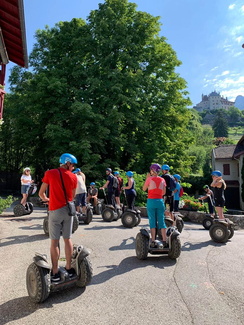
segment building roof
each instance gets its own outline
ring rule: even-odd
[[[219,159],[231,159],[233,158],[234,150],[235,152],[236,145],[222,145],[213,149],[213,154],[216,160]]]
[[[244,155],[244,134],[241,139],[238,142],[235,149],[233,154],[233,158],[237,158],[241,155]]]
[[[28,61],[26,39],[24,12],[23,0],[1,0],[0,13],[0,64],[7,64],[9,60],[23,67],[28,67]]]

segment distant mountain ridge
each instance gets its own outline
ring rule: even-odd
[[[241,110],[244,110],[244,96],[240,95],[239,94],[236,98],[235,103],[235,107],[236,107]]]

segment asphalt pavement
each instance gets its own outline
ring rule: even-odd
[[[0,277],[1,281],[0,290],[0,324],[52,324],[115,325],[120,324],[127,325],[142,324],[159,325],[163,324],[230,325],[244,324],[244,230],[235,231],[234,237],[225,244],[218,244],[212,241],[207,230],[200,225],[187,222],[180,237],[182,248],[181,256],[176,260],[171,260],[167,256],[157,255],[148,255],[147,260],[138,260],[135,251],[135,238],[141,227],[148,227],[148,219],[143,217],[140,225],[132,229],[123,227],[121,220],[105,223],[100,216],[94,215],[93,220],[89,225],[81,224],[72,237],[73,243],[85,245],[91,252],[90,256],[93,267],[93,277],[91,283],[84,289],[74,287],[66,290],[51,294],[46,301],[40,304],[33,303],[28,296],[26,288],[26,270],[31,263],[35,252],[47,254],[49,259],[49,238],[43,233],[43,219],[46,215],[46,209],[36,207],[30,216],[14,217],[11,209],[6,210],[0,217]],[[61,254],[60,265],[64,265],[64,247],[61,239]]]

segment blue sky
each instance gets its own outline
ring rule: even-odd
[[[233,102],[238,94],[244,96],[244,50],[241,46],[244,42],[244,1],[238,0],[234,1],[230,0],[133,0],[138,6],[137,10],[145,11],[155,16],[159,16],[162,24],[160,34],[166,37],[168,42],[176,52],[178,59],[182,61],[182,65],[176,71],[187,81],[189,96],[194,105],[201,101],[201,95],[210,93],[215,90]],[[27,40],[28,53],[30,53],[35,42],[34,36],[36,29],[44,29],[45,25],[51,26],[60,21],[70,21],[73,17],[86,19],[91,10],[98,9],[98,4],[104,0],[24,0],[25,17]],[[9,63],[7,70],[7,79],[13,64]],[[6,85],[8,90],[8,81],[6,80]]]

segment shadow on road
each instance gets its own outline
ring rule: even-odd
[[[148,266],[153,266],[156,268],[164,269],[167,267],[171,267],[175,265],[177,261],[171,259],[166,256],[157,256],[157,257],[149,255],[148,259],[144,260],[139,260],[134,256],[128,257],[121,261],[122,262],[118,265],[108,265],[98,267],[100,268],[106,268],[108,269],[104,271],[94,276],[93,275],[92,281],[90,285],[94,285],[101,284],[107,281],[116,276],[118,276],[139,268],[144,268]]]
[[[121,244],[117,246],[113,246],[108,249],[112,251],[121,250],[134,249],[135,251],[135,239],[134,237],[130,237],[126,239],[123,239],[122,243]]]
[[[44,233],[40,235],[35,235],[29,236],[25,235],[21,236],[15,236],[7,237],[0,240],[6,240],[8,241],[2,242],[1,242],[0,246],[2,247],[11,245],[15,244],[26,243],[38,241],[47,239],[48,238]]]
[[[13,321],[19,320],[33,313],[39,309],[48,308],[52,308],[54,304],[62,303],[75,299],[79,296],[85,292],[85,288],[79,288],[75,286],[73,287],[59,292],[51,293],[47,300],[40,304],[35,303],[27,296],[13,299],[6,302],[0,305],[1,314],[0,325],[3,325]]]
[[[194,250],[201,249],[208,246],[214,246],[216,247],[226,245],[226,243],[218,243],[211,241],[213,240],[208,240],[210,241],[202,242],[192,243],[188,241],[189,242],[185,242],[181,249],[183,251],[190,251]]]

